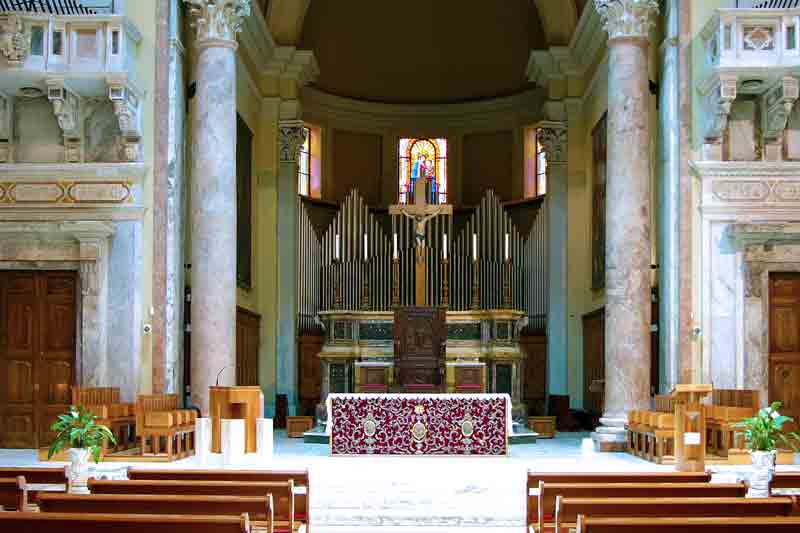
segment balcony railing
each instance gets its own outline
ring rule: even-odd
[[[69,15],[89,15],[105,13],[113,13],[114,4],[113,0],[98,1],[94,0],[87,2],[80,0],[0,0],[0,11],[9,11],[28,12],[46,14]]]

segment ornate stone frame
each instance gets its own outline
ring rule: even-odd
[[[107,382],[108,355],[107,350],[107,325],[109,240],[115,231],[114,226],[108,222],[86,221],[71,222],[0,222],[0,270],[72,270],[78,272],[79,296],[77,304],[77,326],[75,379],[77,384],[92,386],[104,386]]]

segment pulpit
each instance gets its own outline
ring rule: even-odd
[[[712,386],[705,384],[677,384],[671,393],[674,409],[674,448],[676,471],[700,472],[705,471],[706,436],[705,417],[702,403],[703,398],[712,392]]]
[[[221,432],[223,419],[243,419],[245,427],[245,453],[255,453],[257,449],[257,419],[263,418],[263,394],[259,386],[236,386],[232,387],[212,386],[210,390],[210,403],[212,430],[212,452],[221,454]]]

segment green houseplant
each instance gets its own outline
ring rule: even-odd
[[[50,427],[57,434],[48,451],[49,459],[59,452],[67,448],[70,456],[70,486],[75,487],[85,486],[88,476],[88,465],[90,454],[95,463],[99,462],[103,447],[105,443],[117,444],[115,438],[109,427],[95,423],[95,416],[86,408],[73,406],[67,414],[58,415],[58,420]]]
[[[754,469],[751,477],[748,497],[768,497],[770,493],[770,485],[775,467],[778,446],[797,451],[800,440],[800,435],[794,432],[786,433],[783,428],[785,424],[793,422],[792,418],[780,414],[781,402],[777,401],[768,406],[759,410],[755,416],[745,419],[733,426],[744,433],[747,447],[750,451]]]

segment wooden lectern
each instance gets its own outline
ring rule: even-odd
[[[712,392],[712,386],[704,384],[677,384],[670,395],[673,402],[674,410],[674,450],[676,470],[687,472],[705,472],[706,434],[706,425],[702,402],[703,398]]]
[[[263,394],[259,386],[236,386],[232,387],[212,386],[210,390],[210,406],[212,430],[212,440],[211,447],[213,453],[221,453],[221,428],[223,419],[245,419],[245,453],[253,453],[257,452],[256,427],[256,420],[263,417]]]

